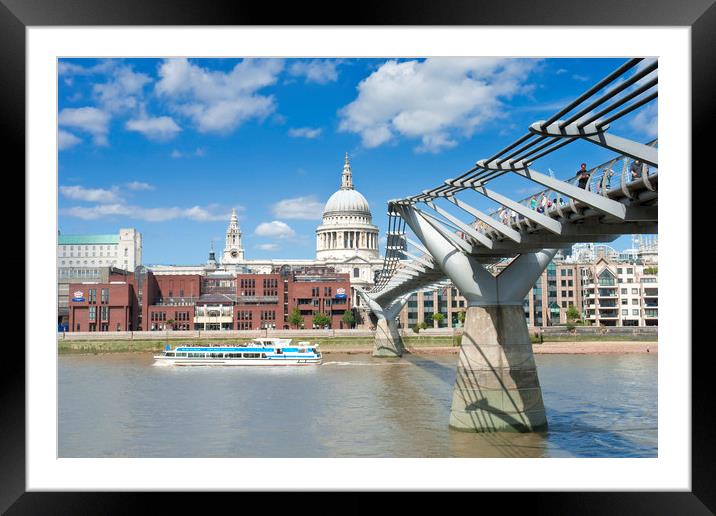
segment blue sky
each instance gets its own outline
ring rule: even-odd
[[[529,124],[548,117],[622,63],[625,59],[422,59],[61,59],[58,66],[59,228],[63,234],[116,232],[120,227],[136,227],[143,235],[143,262],[149,264],[193,264],[205,261],[212,240],[219,253],[232,207],[238,210],[247,258],[314,258],[316,230],[325,201],[339,186],[345,151],[350,154],[355,186],[369,200],[375,222],[384,236],[387,200],[415,194],[461,173],[526,133]],[[536,162],[532,168],[564,178],[572,177],[583,160],[591,167],[612,158],[614,153],[580,141]],[[656,136],[656,104],[613,124],[612,132],[644,142]],[[518,177],[504,177],[492,187],[515,198],[524,198],[538,186]],[[630,246],[629,237],[622,237],[613,244],[619,250]],[[475,193],[471,203],[483,209],[491,208]]]

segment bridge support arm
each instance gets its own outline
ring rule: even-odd
[[[450,413],[450,426],[456,430],[476,432],[517,431],[521,432],[540,431],[548,428],[541,391],[523,307],[523,300],[556,253],[556,249],[543,249],[537,252],[523,253],[496,277],[472,255],[457,252],[449,242],[409,206],[400,208],[402,217],[431,255],[436,263],[451,280],[468,301]]]
[[[396,319],[410,296],[410,294],[403,295],[393,301],[382,304],[360,289],[356,289],[357,292],[375,315],[377,319],[375,338],[372,356],[377,357],[393,358],[402,356],[405,349],[400,334],[397,324]]]

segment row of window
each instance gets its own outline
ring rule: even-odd
[[[261,358],[266,358],[266,353],[205,353],[167,352],[165,356],[170,357],[179,357],[202,358],[246,358],[250,359]]]
[[[150,313],[150,321],[167,321],[167,312],[155,311]],[[174,312],[174,316],[173,321],[190,321],[190,312]]]
[[[116,260],[109,261],[97,260],[91,260],[70,260],[66,261],[62,259],[60,263],[62,266],[69,265],[81,266],[94,265],[99,265],[114,266],[118,264]],[[128,264],[127,260],[124,260],[124,265],[126,268]]]
[[[102,321],[107,321],[109,318],[109,306],[100,306],[100,316]],[[97,306],[90,306],[88,312],[88,317],[89,321],[96,321],[97,311]]]
[[[95,304],[97,301],[97,289],[90,288],[88,291],[88,297],[87,299],[89,304]],[[100,293],[101,297],[100,298],[101,304],[105,304],[109,302],[108,298],[109,294],[109,288],[102,288]]]

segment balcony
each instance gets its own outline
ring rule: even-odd
[[[598,297],[601,299],[610,298],[608,299],[614,298],[614,299],[618,298],[616,291],[612,291],[614,292],[600,292]]]
[[[599,307],[602,309],[614,309],[618,308],[618,307],[615,301],[600,301]]]

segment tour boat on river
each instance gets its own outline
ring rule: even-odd
[[[180,366],[202,366],[207,365],[240,366],[309,365],[322,363],[322,355],[319,349],[319,345],[304,341],[300,341],[296,344],[292,344],[292,339],[268,338],[258,338],[248,342],[234,345],[203,346],[205,347],[185,346],[177,347],[173,350],[168,343],[162,355],[154,355],[154,365],[163,366],[173,365]]]

